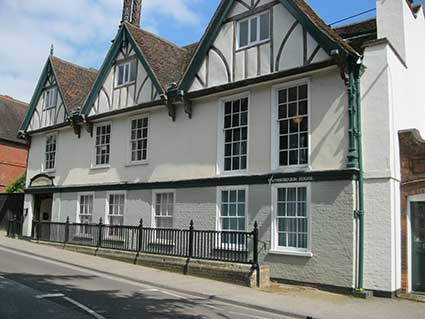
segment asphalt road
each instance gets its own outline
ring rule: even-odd
[[[241,319],[263,319],[290,318],[283,316],[211,300],[207,300],[198,296],[183,294],[133,282],[108,275],[79,268],[6,249],[0,248],[0,319],[7,319],[29,318],[34,319],[56,318],[65,319],[85,319],[89,318],[104,319],[119,319],[179,318],[208,319],[212,318]]]

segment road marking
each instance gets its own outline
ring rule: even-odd
[[[60,293],[56,293],[58,294],[46,294],[34,296],[38,299],[56,298],[61,297],[65,297],[65,295]]]
[[[148,288],[146,289],[141,289],[140,292],[156,292],[160,290],[153,288]]]
[[[97,319],[106,319],[106,318],[97,313],[93,310],[74,300],[68,297],[64,297],[64,299],[78,307],[91,315]]]
[[[181,296],[180,295],[169,292],[162,290],[160,290],[161,293],[172,296],[177,298],[186,300],[189,299],[189,298]]]
[[[252,315],[251,315],[244,313],[229,311],[228,312],[228,313],[238,315],[245,317],[253,318],[258,319],[264,319],[267,317],[263,317]]]

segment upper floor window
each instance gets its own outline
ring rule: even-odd
[[[137,62],[138,61],[134,60],[132,61],[131,61],[119,64],[116,68],[116,87],[122,86],[125,85],[132,83],[136,80]]]
[[[58,91],[56,87],[55,87],[45,90],[44,93],[44,102],[43,106],[45,110],[51,109],[56,107],[57,103],[58,93]]]
[[[109,165],[110,161],[110,154],[111,132],[111,124],[102,125],[96,126],[96,133],[95,156],[95,166],[102,165]]]
[[[147,155],[148,133],[148,117],[142,117],[144,118],[139,118],[131,120],[130,145],[131,158],[131,162],[142,162],[147,160]]]
[[[56,146],[56,135],[49,135],[51,136],[47,136],[46,140],[45,151],[45,164],[44,168],[46,171],[55,169]]]
[[[230,172],[245,171],[247,168],[248,140],[248,116],[249,98],[246,96],[243,97],[225,101],[223,106],[223,122],[220,137],[221,142],[219,156],[220,170],[224,172]]]
[[[268,41],[270,38],[270,12],[268,11],[245,19],[238,22],[238,48],[240,49]]]
[[[274,156],[274,167],[304,167],[308,165],[309,159],[309,93],[308,84],[304,83],[299,85],[293,85],[277,88],[275,92],[275,103],[273,113],[273,130],[275,135],[273,138],[275,142],[273,146]]]

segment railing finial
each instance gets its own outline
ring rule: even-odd
[[[139,222],[139,226],[143,228],[143,218],[141,218]]]
[[[99,222],[99,224],[102,224],[103,223],[103,219],[104,218],[100,217]]]

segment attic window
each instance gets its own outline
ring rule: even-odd
[[[48,89],[44,92],[44,109],[46,110],[55,108],[57,104],[58,91],[56,87]]]
[[[269,41],[270,37],[270,12],[268,11],[245,19],[238,22],[238,48],[241,49],[252,46],[257,45]]]
[[[116,87],[118,87],[134,83],[136,79],[136,75],[137,65],[136,60],[131,61],[127,62],[117,65],[116,70]]]

